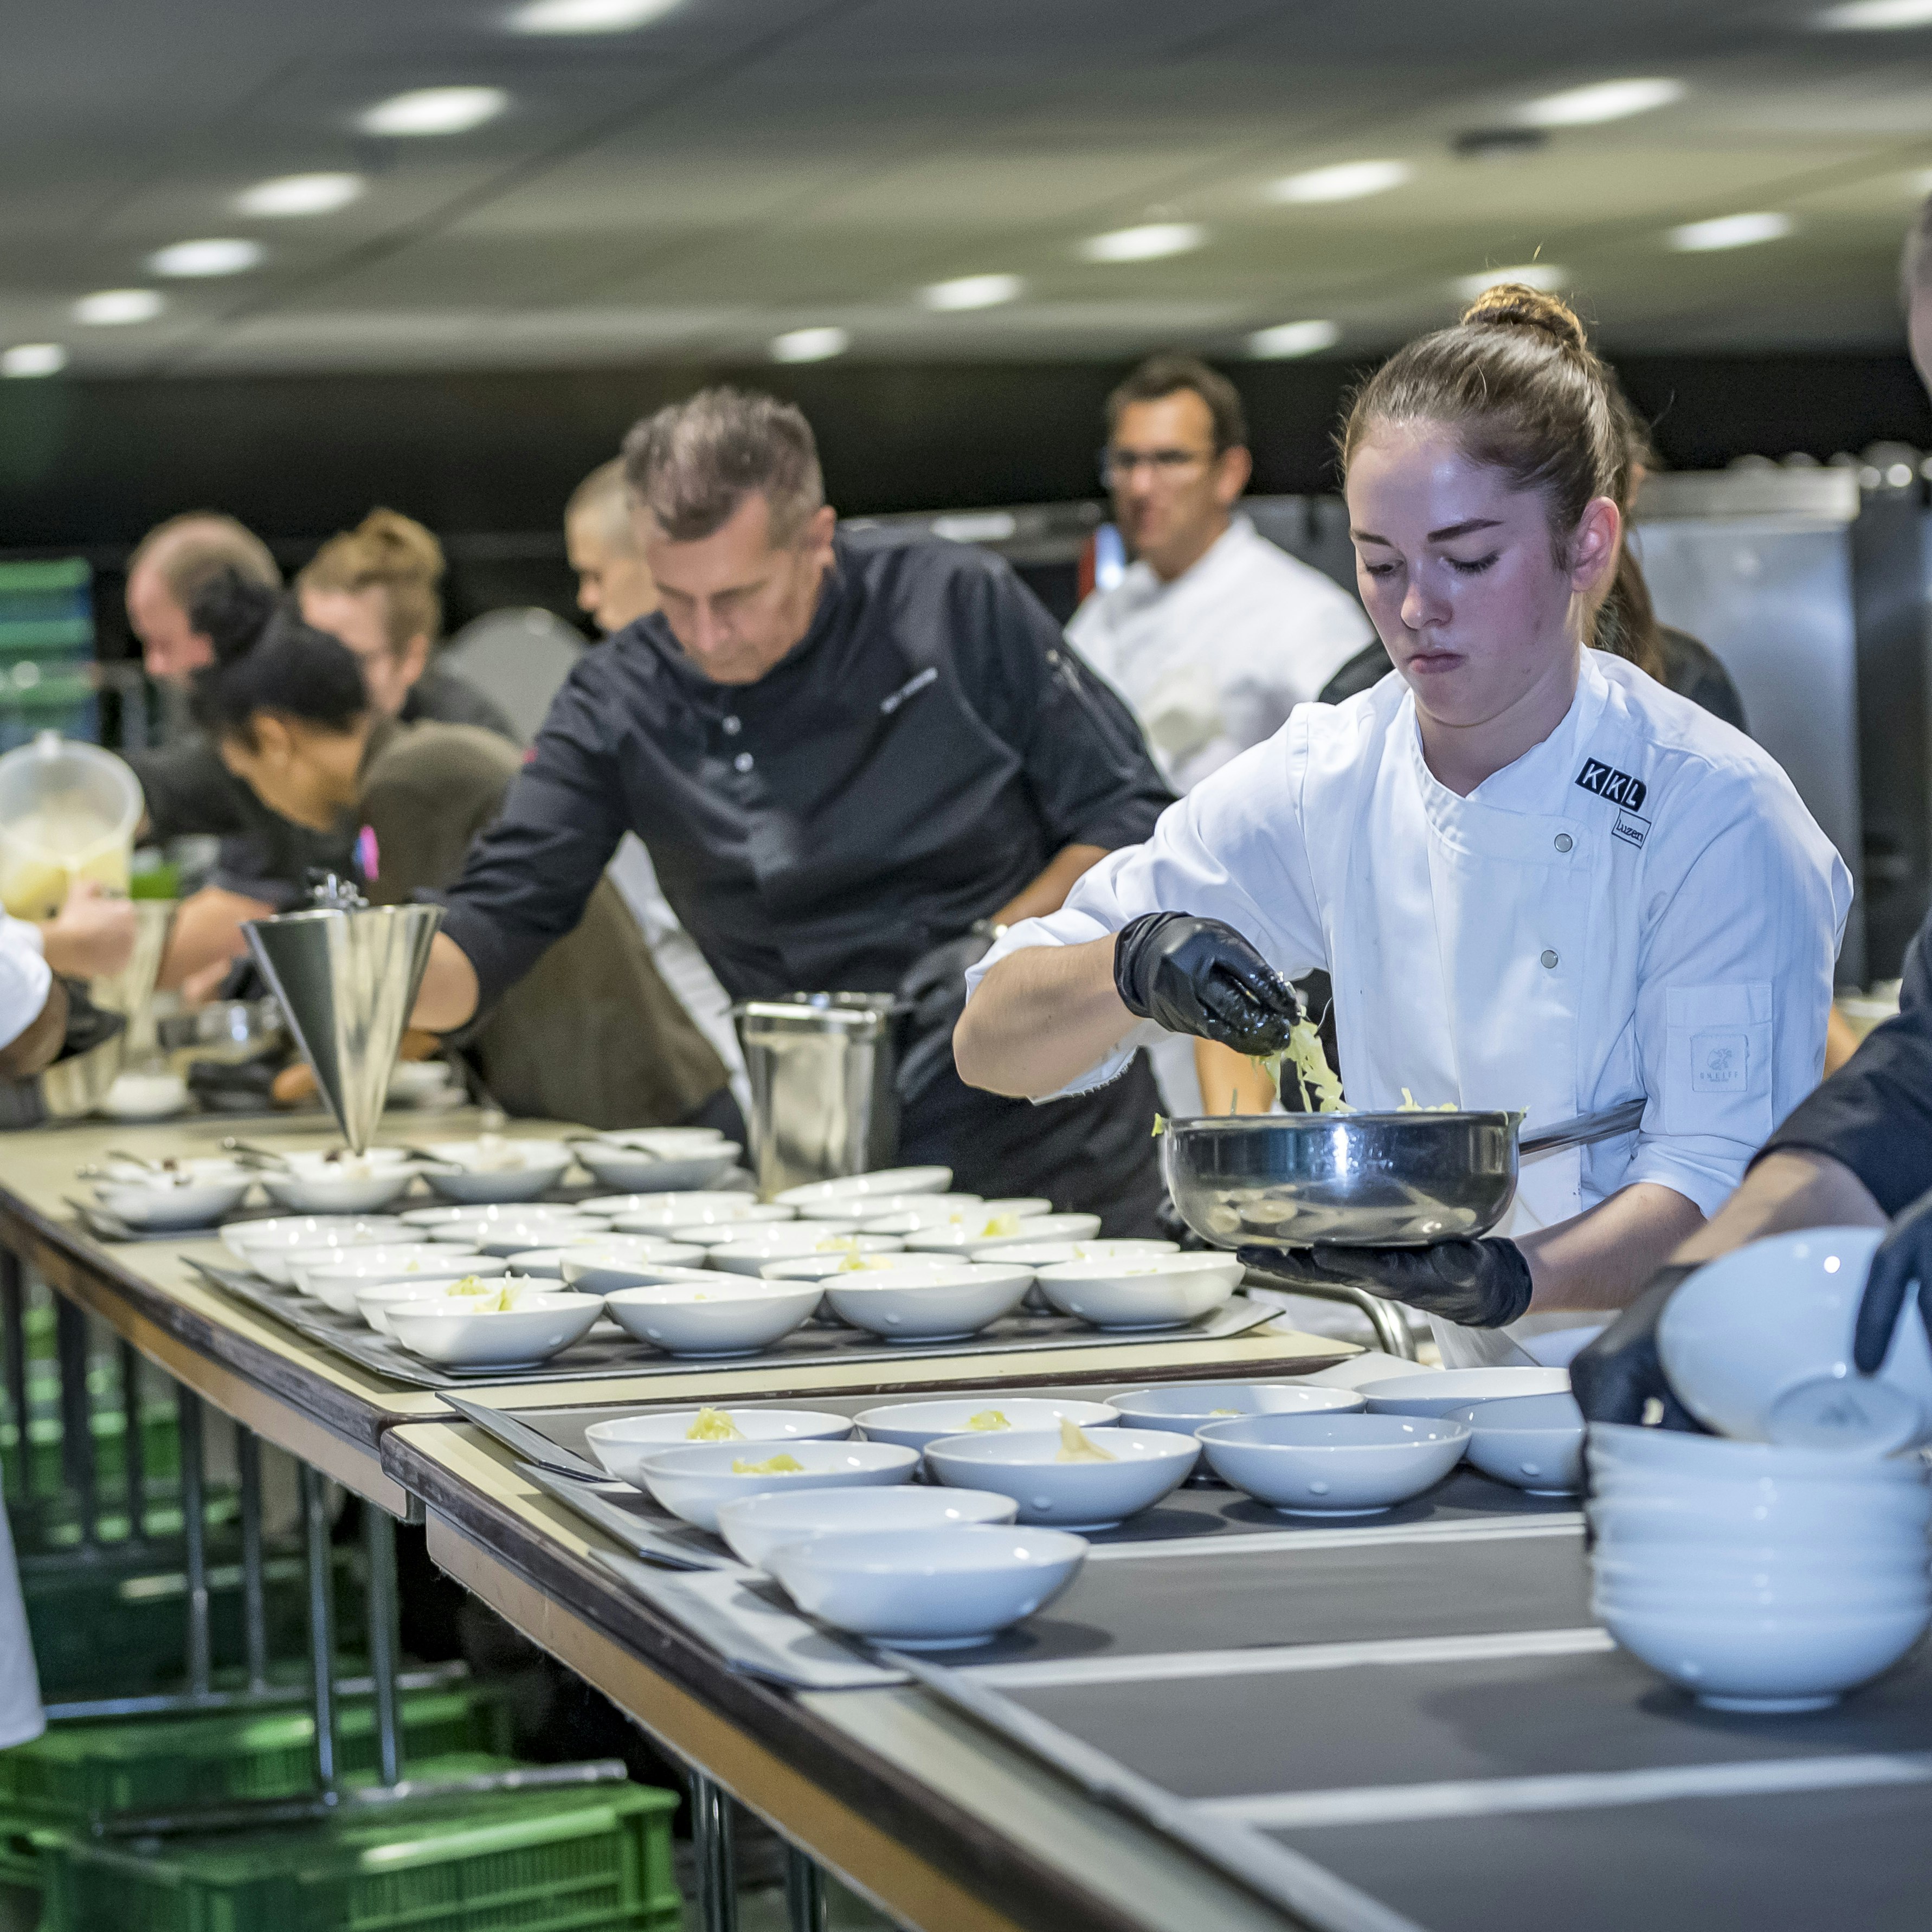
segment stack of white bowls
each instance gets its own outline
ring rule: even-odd
[[[1709,1706],[1731,1711],[1787,1712],[1822,1708],[1897,1664],[1932,1623],[1928,1537],[1932,1498],[1920,1445],[1932,1439],[1932,1358],[1915,1309],[1908,1308],[1880,1373],[1862,1378],[1851,1360],[1852,1327],[1878,1231],[1825,1228],[1754,1244],[1687,1280],[1659,1325],[1658,1351],[1673,1390],[1714,1436],[1597,1424],[1588,1432],[1594,1612],[1622,1646]]]

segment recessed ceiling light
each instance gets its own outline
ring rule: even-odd
[[[277,178],[257,184],[238,196],[233,204],[237,212],[257,218],[280,218],[320,215],[335,212],[358,199],[366,190],[367,182],[361,175],[347,172],[316,172]]]
[[[1338,164],[1292,176],[1273,183],[1269,192],[1273,199],[1290,203],[1323,203],[1347,201],[1377,194],[1401,185],[1410,178],[1413,170],[1404,162],[1391,160],[1372,160]]]
[[[0,378],[20,379],[50,376],[60,372],[67,365],[68,353],[62,346],[56,343],[19,344],[0,352]]]
[[[1178,255],[1198,248],[1207,239],[1205,230],[1192,223],[1160,223],[1141,225],[1099,235],[1082,243],[1078,251],[1084,259],[1094,262],[1114,263],[1144,261]]]
[[[920,300],[928,308],[942,312],[978,310],[1004,304],[1017,298],[1025,286],[1020,278],[1012,274],[994,273],[959,278],[928,285],[920,292]]]
[[[1828,31],[1883,31],[1907,29],[1932,26],[1932,0],[1844,0],[1844,4],[1830,6],[1815,16],[1814,25]]]
[[[134,325],[151,320],[160,314],[166,305],[160,293],[148,289],[123,289],[98,291],[83,297],[74,304],[74,314],[76,321],[89,326],[116,326]]]
[[[780,363],[808,363],[834,358],[844,353],[851,344],[850,333],[841,327],[826,326],[803,328],[782,333],[772,339],[769,346],[772,359]]]
[[[1666,238],[1669,247],[1680,252],[1707,252],[1747,247],[1784,238],[1792,232],[1795,225],[1790,216],[1779,212],[1760,212],[1738,214],[1678,226],[1670,231]]]
[[[1544,292],[1552,292],[1563,286],[1570,280],[1567,272],[1561,267],[1544,262],[1533,262],[1490,270],[1459,279],[1454,285],[1458,295],[1465,301],[1473,301],[1490,289],[1503,284],[1517,283]]]
[[[451,135],[466,132],[499,116],[508,105],[508,96],[502,88],[478,86],[453,86],[419,89],[396,95],[364,111],[358,122],[364,132],[376,135],[402,138]]]
[[[1334,346],[1340,340],[1341,332],[1336,323],[1324,320],[1306,320],[1275,326],[1257,331],[1248,336],[1246,346],[1250,356],[1261,359],[1290,359],[1316,353]]]
[[[672,11],[680,0],[528,0],[508,15],[505,25],[513,32],[535,35],[586,34],[626,32],[646,24]]]
[[[259,243],[241,238],[196,239],[178,243],[161,249],[148,258],[147,266],[152,273],[171,278],[216,278],[244,272],[260,265],[266,252]]]
[[[1612,80],[1588,85],[1553,94],[1527,103],[1520,111],[1519,118],[1530,126],[1548,128],[1597,125],[1658,109],[1682,99],[1688,91],[1683,82],[1666,77]]]

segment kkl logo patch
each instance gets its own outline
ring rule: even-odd
[[[1599,760],[1587,758],[1575,782],[1581,788],[1622,806],[1632,813],[1640,812],[1647,796],[1647,787],[1640,778],[1618,770]]]

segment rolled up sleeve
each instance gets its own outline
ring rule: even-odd
[[[1649,1102],[1624,1185],[1647,1180],[1672,1188],[1710,1216],[1730,1195],[1774,1126],[1816,1086],[1822,1064],[1835,958],[1850,902],[1850,880],[1842,862],[1802,812],[1758,796],[1733,802],[1729,818],[1688,866],[1647,937],[1634,1020],[1639,1070]],[[1718,804],[1691,798],[1678,813],[1681,823],[1708,822]]]
[[[9,916],[0,927],[0,1050],[11,1044],[41,1014],[52,986],[52,973],[43,956],[40,934],[30,926]]]

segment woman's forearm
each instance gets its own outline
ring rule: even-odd
[[[1113,975],[1114,938],[1110,936],[1077,946],[1033,946],[1010,956],[992,968],[971,998],[953,1036],[956,1064],[966,1084],[1012,1097],[1036,1097],[1054,1093],[1107,1057],[1138,1023],[1115,992]]]
[[[1674,1250],[1704,1222],[1696,1204],[1670,1186],[1642,1181],[1626,1187],[1578,1216],[1518,1238],[1518,1243],[1530,1265],[1534,1286],[1532,1312],[1618,1310],[1632,1300]]]

